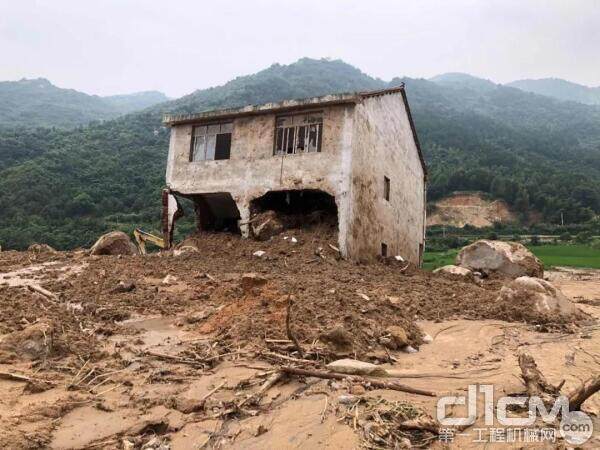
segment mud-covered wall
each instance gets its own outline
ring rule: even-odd
[[[310,153],[280,156],[273,156],[276,114],[268,114],[238,118],[233,121],[233,127],[230,160],[189,162],[192,133],[192,125],[180,125],[171,127],[171,137],[166,175],[167,184],[171,190],[181,194],[191,194],[229,192],[235,200],[241,215],[241,224],[248,220],[250,201],[272,190],[303,189],[318,189],[335,196],[338,207],[341,251],[345,252],[346,246],[345,232],[349,213],[348,198],[352,134],[353,104],[308,110],[307,111],[323,111],[323,139],[320,153]],[[243,233],[248,231],[242,226]]]
[[[420,252],[419,245],[424,243],[425,198],[424,191],[425,185],[424,174],[401,92],[366,98],[355,107],[355,112],[352,148],[351,208],[353,212],[349,224],[349,238],[348,255],[355,259],[369,259],[381,253],[381,243],[387,244],[389,256],[400,255],[416,264],[420,263]],[[390,192],[389,201],[384,199],[384,177],[390,178]]]

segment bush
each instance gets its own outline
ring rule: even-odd
[[[559,239],[564,242],[568,242],[572,240],[572,236],[569,232],[565,232],[560,235]]]
[[[582,231],[575,236],[575,241],[578,243],[584,244],[588,243],[592,240],[592,236],[591,232],[586,231]]]
[[[534,235],[532,236],[530,241],[531,245],[539,245],[540,243],[540,239],[538,235]]]

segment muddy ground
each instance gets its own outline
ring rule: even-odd
[[[0,384],[0,448],[173,448],[387,448],[393,444],[431,447],[477,448],[475,426],[446,444],[425,430],[384,432],[391,416],[414,420],[434,417],[437,398],[360,385],[356,380],[326,380],[310,377],[284,376],[261,395],[255,395],[267,380],[274,379],[281,364],[316,369],[339,357],[351,357],[384,365],[406,385],[439,393],[464,393],[470,383],[492,384],[498,394],[523,388],[516,356],[523,351],[531,352],[551,384],[565,380],[565,393],[599,370],[600,364],[600,272],[563,270],[547,274],[587,314],[577,318],[540,317],[529,304],[509,305],[496,301],[503,280],[493,279],[478,283],[420,271],[396,261],[359,265],[339,259],[331,229],[290,231],[267,242],[257,242],[226,234],[205,234],[188,241],[199,251],[141,256],[89,256],[84,252],[0,252],[0,337]],[[402,326],[415,353],[385,348],[381,343],[389,326]],[[14,352],[2,344],[34,326],[43,330]],[[599,430],[600,399],[597,393],[584,404]],[[285,330],[288,304],[290,308],[290,329],[302,348],[301,356]],[[585,446],[599,448],[598,438]]]

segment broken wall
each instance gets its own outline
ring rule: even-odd
[[[168,186],[173,192],[184,195],[203,193],[230,193],[236,203],[240,213],[241,231],[247,236],[248,230],[244,224],[249,218],[251,201],[270,191],[309,189],[321,190],[335,197],[338,208],[338,219],[340,230],[340,250],[345,254],[346,243],[345,236],[349,211],[349,189],[353,111],[353,104],[305,110],[299,113],[323,111],[323,138],[321,152],[279,155],[274,155],[276,113],[234,118],[233,125],[230,159],[189,162],[193,125],[177,125],[172,127],[166,177]]]

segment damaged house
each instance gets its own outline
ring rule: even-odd
[[[198,228],[202,230],[234,229],[247,237],[251,233],[254,214],[269,210],[302,213],[326,210],[334,214],[338,224],[339,248],[343,256],[356,260],[367,260],[382,256],[400,255],[416,264],[421,264],[424,243],[426,196],[426,170],[403,85],[385,90],[350,94],[340,94],[186,115],[166,115],[163,122],[172,128],[166,174],[167,189],[163,198],[163,231],[167,239],[172,236],[173,222],[177,215],[176,196],[192,199],[195,205]]]

